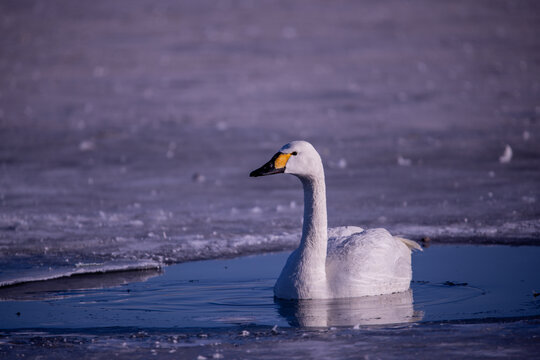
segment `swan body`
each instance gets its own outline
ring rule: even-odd
[[[249,176],[261,176],[282,173],[287,173],[297,176],[303,184],[304,194],[304,218],[301,241],[299,247],[291,253],[274,287],[274,293],[277,298],[288,299],[321,299],[344,298],[395,293],[408,290],[412,276],[411,263],[411,249],[421,249],[419,245],[412,241],[393,236],[386,229],[371,229],[367,230],[354,226],[349,226],[327,229],[326,194],[323,164],[319,155],[311,144],[305,141],[294,141],[283,146],[271,160],[260,168],[252,172]]]

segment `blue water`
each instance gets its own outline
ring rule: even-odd
[[[478,246],[448,246],[432,246],[413,256],[413,279],[410,292],[377,297],[335,300],[290,302],[274,300],[272,287],[289,253],[281,253],[244,257],[233,259],[192,262],[169,266],[160,271],[153,270],[79,276],[63,279],[12,286],[0,290],[1,305],[0,322],[2,329],[51,329],[55,328],[72,329],[118,327],[153,328],[215,328],[253,325],[319,327],[471,320],[482,319],[528,318],[540,315],[540,298],[533,295],[540,290],[540,247]]]

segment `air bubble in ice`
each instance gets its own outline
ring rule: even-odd
[[[106,73],[106,69],[104,67],[100,66],[93,68],[93,75],[95,78],[99,78],[104,77]]]
[[[513,153],[512,148],[508,145],[506,145],[503,153],[499,158],[499,162],[503,164],[510,163],[510,162],[512,159]]]
[[[398,155],[397,160],[398,165],[401,166],[410,166],[412,162],[411,159],[405,158],[400,155]]]
[[[79,145],[79,150],[82,151],[91,151],[95,149],[95,142],[92,140],[83,140]]]
[[[206,180],[205,176],[199,173],[194,173],[192,176],[192,181],[198,183],[204,183]]]
[[[144,226],[144,222],[140,220],[134,220],[130,221],[130,223],[132,226],[140,227]]]
[[[523,195],[522,200],[527,203],[532,204],[536,202],[536,198],[533,196],[524,196]]]
[[[228,125],[227,123],[223,121],[218,121],[216,125],[216,129],[220,131],[226,131],[228,129]]]

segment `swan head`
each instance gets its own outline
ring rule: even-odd
[[[305,141],[292,141],[284,146],[264,165],[250,173],[250,177],[255,177],[283,173],[295,175],[301,178],[310,177],[324,176],[322,161],[318,153],[310,143]]]

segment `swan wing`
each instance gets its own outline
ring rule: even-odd
[[[327,278],[332,292],[340,297],[351,297],[383,294],[404,291],[408,289],[412,275],[411,268],[411,250],[401,239],[397,239],[384,229],[370,229],[357,232],[355,228],[347,230],[342,228],[331,233],[339,236],[329,237],[326,267]]]
[[[336,241],[338,242],[344,240],[350,236],[356,233],[361,233],[365,230],[363,228],[355,226],[342,226],[340,227],[329,228],[328,231],[328,237],[330,242],[332,241]]]

